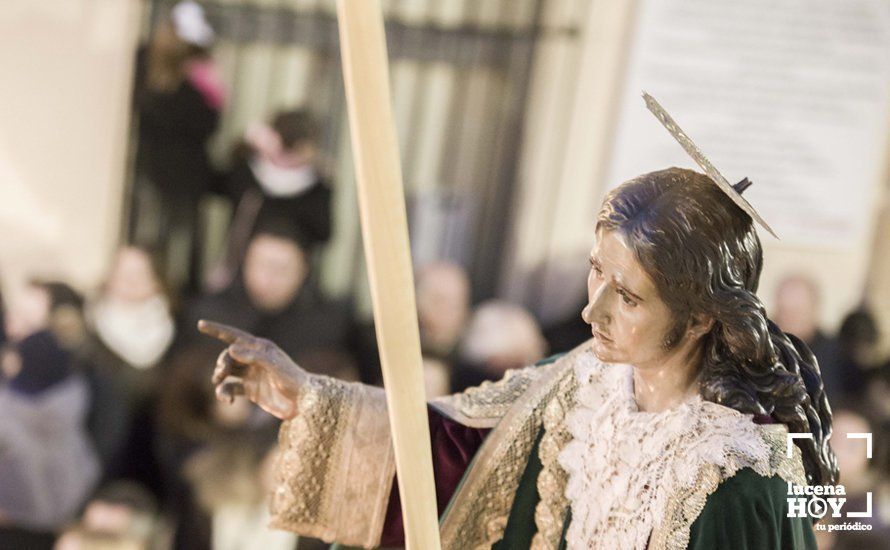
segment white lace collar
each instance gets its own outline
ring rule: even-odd
[[[580,358],[574,367],[578,385],[575,407],[566,415],[566,426],[572,438],[559,455],[559,463],[568,474],[566,496],[571,504],[572,520],[567,536],[569,548],[646,549],[651,531],[661,523],[668,500],[679,488],[694,484],[696,474],[704,463],[722,464],[741,447],[745,456],[768,463],[769,451],[751,417],[694,396],[678,406],[662,412],[639,412],[633,396],[633,373],[630,365],[604,365],[591,353]]]

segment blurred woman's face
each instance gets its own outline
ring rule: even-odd
[[[832,422],[833,434],[831,440],[831,446],[836,455],[839,467],[846,479],[852,480],[863,476],[868,468],[868,459],[865,452],[865,442],[861,439],[849,438],[847,434],[870,433],[871,429],[866,419],[855,413],[842,410],[835,414]]]
[[[582,317],[591,327],[594,338],[593,350],[601,361],[609,363],[625,363],[643,368],[650,365],[657,365],[670,353],[665,344],[672,322],[669,309],[659,296],[654,283],[637,260],[633,251],[627,244],[622,233],[618,231],[600,231],[590,256],[591,266],[588,277],[588,303],[582,312]]]
[[[254,238],[247,250],[243,272],[245,288],[253,304],[264,311],[277,312],[287,307],[294,299],[301,288],[308,274],[308,265],[303,251],[292,241],[270,235],[261,234]]]
[[[132,303],[138,303],[153,297],[160,292],[160,285],[156,275],[150,258],[146,252],[137,248],[127,247],[120,251],[107,281],[105,293],[107,297],[123,302]]]
[[[449,264],[437,264],[422,268],[418,273],[417,284],[417,309],[421,335],[424,345],[437,352],[450,353],[464,330],[469,312],[470,288],[465,274],[459,267]]]

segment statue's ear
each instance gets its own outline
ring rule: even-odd
[[[688,328],[688,332],[693,338],[697,339],[702,337],[712,329],[714,325],[714,318],[709,315],[702,313],[698,313],[691,316]]]

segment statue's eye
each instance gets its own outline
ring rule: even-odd
[[[628,305],[632,307],[636,306],[637,304],[625,290],[619,289],[618,292],[621,297],[623,302]]]

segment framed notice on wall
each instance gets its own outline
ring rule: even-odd
[[[698,168],[644,107],[640,94],[643,89],[656,97],[731,182],[747,177],[755,183],[745,194],[786,244],[840,251],[860,246],[868,238],[877,181],[886,170],[890,87],[890,5],[885,0],[806,1],[640,0],[620,97],[611,160],[605,172],[609,187],[638,174],[671,165]]]

